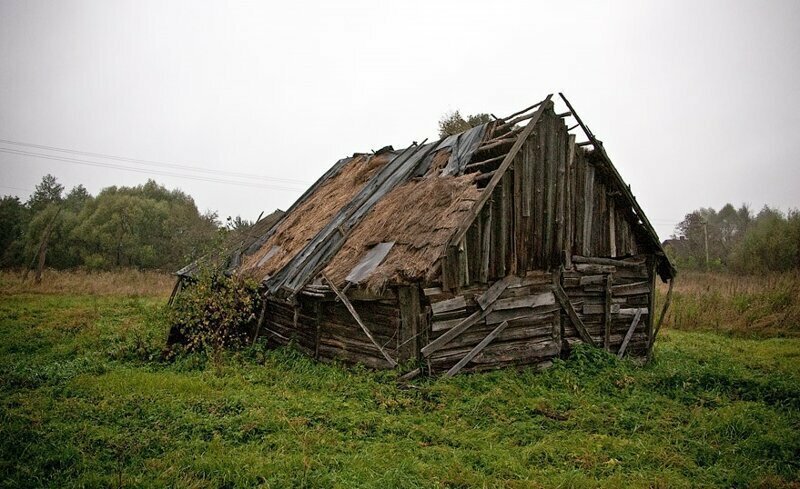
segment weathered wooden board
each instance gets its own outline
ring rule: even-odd
[[[452,299],[436,302],[431,304],[431,308],[434,315],[438,315],[446,312],[466,308],[467,303],[463,296],[457,296]]]
[[[458,373],[460,370],[476,356],[508,326],[508,322],[504,321],[491,332],[450,369],[445,375],[445,377],[451,377]]]
[[[605,310],[605,305],[601,303],[602,304],[584,304],[582,312],[585,315],[604,314]],[[611,304],[610,310],[611,314],[616,314],[620,313],[621,307],[617,304]]]
[[[529,307],[513,309],[499,310],[500,311],[495,310],[486,316],[486,324],[498,324],[504,321],[511,321],[516,319],[520,319],[553,312],[559,310],[559,305],[554,303],[535,307]]]
[[[525,308],[532,308],[540,306],[555,304],[555,298],[552,292],[547,292],[539,294],[515,297],[497,300],[494,309],[496,311],[508,309]]]
[[[617,285],[612,286],[612,291],[613,295],[618,296],[637,295],[650,293],[650,284],[646,281],[642,281],[629,284]]]
[[[432,322],[432,331],[436,332],[445,330],[450,329],[455,326],[462,322],[464,318],[454,318],[456,319],[451,319],[440,321],[436,321]]]
[[[616,266],[605,265],[591,264],[583,264],[579,263],[575,265],[575,269],[579,272],[586,274],[601,274],[616,273]]]

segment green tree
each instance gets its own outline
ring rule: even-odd
[[[744,273],[757,273],[771,271],[786,271],[792,269],[800,268],[800,215],[797,210],[790,210],[787,216],[778,210],[765,206],[756,217],[751,227],[743,238],[732,251],[731,258],[732,268],[736,271]]]
[[[24,262],[24,244],[23,239],[29,216],[28,210],[18,197],[4,196],[0,202],[0,267],[6,267],[21,266]]]
[[[168,190],[150,179],[146,184],[135,187],[110,187],[102,190],[95,199],[87,201],[78,217],[80,224],[73,230],[73,236],[80,240],[84,263],[91,268],[108,268],[124,266],[147,268],[175,269],[200,255],[208,242],[212,241],[219,227],[214,213],[200,214],[192,198],[178,190]]]
[[[439,120],[439,137],[441,138],[460,133],[476,126],[492,121],[493,119],[490,114],[483,113],[468,115],[466,119],[462,117],[459,110],[446,114]]]
[[[49,205],[55,203],[60,203],[62,200],[62,195],[64,188],[53,175],[48,174],[43,177],[41,182],[37,184],[33,193],[27,202],[27,206],[33,213],[37,213]]]

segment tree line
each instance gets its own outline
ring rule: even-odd
[[[93,197],[83,185],[77,185],[67,192],[54,176],[46,175],[25,202],[14,196],[4,196],[0,202],[0,268],[33,267],[44,243],[46,247],[46,266],[61,269],[82,267],[93,270],[133,267],[143,269],[175,270],[202,254],[221,239],[227,228],[219,223],[217,214],[213,212],[200,213],[192,197],[179,190],[170,190],[152,180],[134,187],[106,187]],[[238,218],[228,220],[230,227],[249,225],[247,221]]]
[[[675,235],[666,242],[666,250],[679,269],[709,270],[723,270],[749,274],[773,271],[785,271],[800,268],[800,212],[792,209],[785,213],[778,209],[766,206],[755,214],[746,203],[737,208],[727,203],[718,211],[712,208],[701,208],[690,213],[676,226]]]

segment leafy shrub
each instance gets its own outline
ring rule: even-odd
[[[204,272],[178,295],[168,315],[172,330],[171,338],[179,337],[187,351],[207,353],[216,363],[220,360],[222,352],[226,349],[240,348],[246,341],[248,332],[257,317],[260,300],[258,294],[258,284],[254,281],[241,279],[211,272]]]

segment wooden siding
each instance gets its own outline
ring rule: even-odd
[[[467,287],[471,284],[488,284],[508,274],[524,275],[529,270],[551,270],[570,263],[568,258],[574,254],[601,257],[624,257],[646,252],[648,247],[632,226],[636,219],[630,207],[626,206],[619,190],[612,187],[609,179],[595,162],[592,153],[576,145],[574,136],[570,135],[564,122],[551,109],[544,112],[531,135],[514,158],[512,165],[492,192],[490,200],[478,215],[457,247],[448,251],[449,259],[444,259],[443,272],[450,279],[444,281],[449,288]]]

